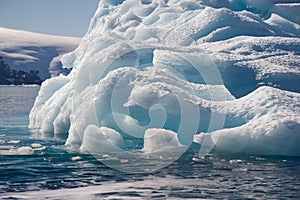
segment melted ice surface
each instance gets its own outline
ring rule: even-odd
[[[166,1],[160,0],[146,1],[130,0],[126,1],[107,0],[99,2],[99,7],[91,21],[89,29],[80,46],[62,59],[64,67],[73,69],[69,75],[52,78],[44,82],[30,114],[30,128],[40,128],[42,132],[66,136],[66,144],[74,146],[84,152],[98,153],[110,151],[118,152],[128,148],[127,138],[134,138],[137,146],[129,144],[131,149],[138,150],[143,154],[173,150],[196,143],[200,144],[199,156],[207,154],[212,150],[221,152],[276,155],[300,155],[299,143],[300,117],[300,21],[299,14],[300,4],[293,1],[225,0],[220,1],[208,0],[176,0]]]

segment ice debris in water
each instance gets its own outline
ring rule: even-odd
[[[30,128],[37,128],[46,133],[63,134],[67,135],[66,144],[77,146],[83,152],[103,153],[124,151],[127,147],[126,138],[135,138],[137,148],[145,153],[164,151],[173,151],[183,146],[190,146],[192,142],[200,144],[200,156],[207,155],[211,150],[224,152],[277,155],[300,155],[300,67],[300,29],[299,4],[292,1],[230,0],[173,0],[167,1],[159,0],[147,1],[130,0],[126,1],[116,0],[102,0],[91,22],[88,31],[79,47],[73,52],[63,57],[62,62],[64,67],[73,69],[69,75],[52,78],[44,82],[30,114]]]
[[[19,144],[20,142],[20,140],[11,140],[7,141],[7,144]]]
[[[76,157],[72,157],[71,160],[74,161],[79,161],[83,158],[79,156],[74,156]]]
[[[35,152],[34,151],[31,147],[27,146],[18,147],[8,146],[1,146],[0,149],[0,154],[3,155],[31,155]]]
[[[37,143],[32,143],[31,146],[33,148],[41,148],[43,146],[41,144]]]

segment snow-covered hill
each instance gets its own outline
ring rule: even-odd
[[[62,66],[60,62],[62,55],[74,50],[80,44],[81,38],[66,37],[42,34],[24,31],[8,29],[6,28],[0,27],[0,54],[9,65],[12,70],[22,70],[28,73],[30,70],[39,71],[39,75],[42,80],[49,78],[52,74],[54,76],[62,72]]]

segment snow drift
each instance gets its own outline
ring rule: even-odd
[[[63,57],[62,62],[64,67],[73,69],[69,75],[50,79],[44,82],[30,114],[30,127],[39,129],[43,132],[66,136],[66,145],[76,146],[84,152],[97,153],[138,151],[143,154],[171,151],[199,143],[200,157],[212,151],[254,154],[299,156],[300,128],[300,20],[298,16],[300,4],[293,1],[224,0],[220,1],[208,0],[173,0],[169,1],[157,0],[132,0],[124,1],[106,0],[99,3],[99,7],[91,21],[89,29],[82,42],[76,50]]]

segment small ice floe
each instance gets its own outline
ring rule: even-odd
[[[24,146],[17,149],[17,154],[20,155],[31,155],[35,152],[34,151],[31,147],[28,146]]]
[[[82,157],[78,156],[74,156],[76,157],[72,157],[71,160],[74,161],[78,161],[82,159]]]
[[[36,148],[33,150],[38,151],[42,151],[46,149],[47,148],[43,146],[39,148]]]
[[[35,143],[31,144],[31,147],[34,148],[41,148],[42,146],[42,145],[38,143]]]
[[[246,172],[249,170],[246,168],[236,168],[231,170],[234,172]]]
[[[0,150],[7,150],[15,148],[11,145],[1,145],[0,148]]]
[[[18,148],[16,148],[13,146],[1,146],[0,150],[0,154],[3,155],[31,155],[35,152],[34,151],[31,147],[27,146],[23,146]]]
[[[11,140],[7,141],[7,144],[19,144],[20,142],[20,140]]]
[[[126,159],[121,159],[120,162],[123,163],[128,163],[130,161]]]
[[[52,161],[52,157],[45,157],[44,160],[45,161],[51,162]]]
[[[39,152],[44,150],[47,148],[38,143],[32,143],[31,146],[34,150],[35,152]]]
[[[230,164],[234,164],[241,163],[243,161],[239,159],[235,159],[237,160],[230,160],[229,162]]]
[[[2,155],[31,155],[35,152],[34,151],[31,147],[27,146],[23,146],[18,148],[14,148],[13,146],[6,146],[11,148],[7,149],[5,149],[0,151]]]
[[[259,161],[263,161],[267,159],[266,158],[258,157],[254,158]]]
[[[194,157],[194,158],[191,159],[196,162],[201,161],[201,158]]]

